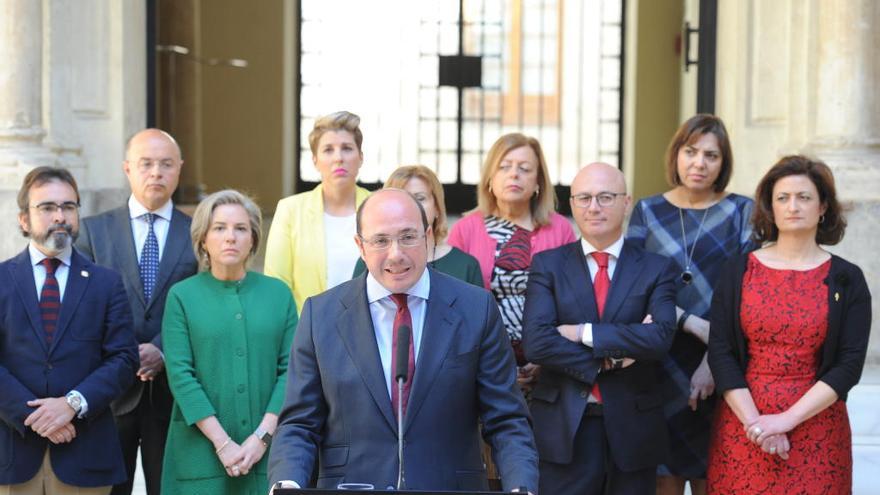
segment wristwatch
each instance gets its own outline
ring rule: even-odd
[[[265,445],[263,446],[270,447],[272,439],[272,435],[260,427],[255,430],[254,435]]]
[[[607,359],[609,359],[610,363],[611,364],[610,369],[615,370],[622,369],[623,367],[624,362],[625,358],[611,358],[611,357]]]
[[[82,408],[82,397],[78,394],[71,392],[67,393],[65,397],[68,405],[74,410],[77,415],[79,414]]]

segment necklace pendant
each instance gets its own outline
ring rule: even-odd
[[[682,282],[686,285],[690,285],[692,283],[693,279],[693,275],[691,271],[687,269],[681,273],[680,278]]]

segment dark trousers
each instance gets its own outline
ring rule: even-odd
[[[128,413],[115,416],[128,477],[127,482],[114,486],[110,495],[131,495],[136,468],[136,460],[139,446],[141,450],[141,463],[144,473],[147,495],[160,495],[162,463],[169,424],[169,414],[167,400],[162,400],[153,395],[170,394],[164,380],[146,384],[137,407]]]
[[[541,461],[539,465],[540,475],[539,490],[540,494],[565,495],[653,495],[655,491],[656,466],[643,470],[624,472],[617,468],[611,457],[602,416],[589,416],[585,415],[582,419],[575,437],[572,463],[558,464]]]

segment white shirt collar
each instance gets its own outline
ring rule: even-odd
[[[132,195],[131,195],[128,202],[128,206],[130,214],[130,218],[133,219],[139,218],[147,213],[153,213],[162,218],[170,222],[173,210],[173,203],[170,199],[162,206],[156,210],[151,212],[144,206]]]
[[[622,234],[615,242],[602,251],[607,253],[618,260],[624,243],[624,237]],[[582,248],[585,256],[590,256],[591,253],[598,251],[594,246],[584,239],[582,237],[581,242]]]
[[[387,297],[393,293],[383,286],[368,272],[366,279],[366,286],[368,303],[372,303]],[[406,291],[407,295],[415,296],[427,301],[430,290],[430,282],[429,271],[426,266],[421,276],[417,282]]]
[[[29,242],[28,247],[30,256],[33,266],[39,263],[44,259],[49,257],[37,249],[33,242]],[[71,263],[72,252],[72,248],[69,246],[60,253],[54,257],[60,260],[64,265],[69,267]]]

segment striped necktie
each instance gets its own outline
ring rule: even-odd
[[[147,221],[149,228],[148,233],[143,246],[139,268],[143,288],[144,298],[147,303],[151,300],[153,290],[155,286],[159,267],[159,248],[157,239],[154,228],[154,223],[157,215],[152,213],[147,213],[141,216]]]
[[[56,270],[62,261],[56,258],[45,258],[39,263],[45,267],[46,275],[45,281],[40,293],[40,302],[39,304],[45,337],[47,344],[51,346],[53,342],[61,303],[59,285],[55,275]]]

